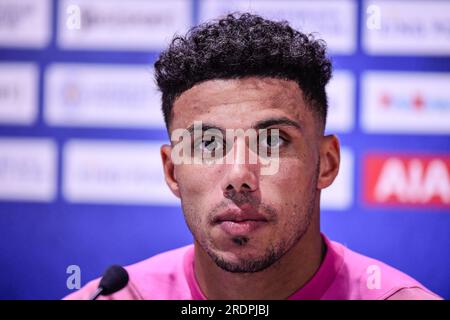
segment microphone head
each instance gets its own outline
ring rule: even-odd
[[[102,290],[101,295],[108,295],[116,292],[120,290],[126,286],[128,282],[129,278],[127,271],[122,267],[118,265],[111,265],[105,272],[100,282],[99,286]]]

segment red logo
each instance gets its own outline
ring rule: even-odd
[[[364,164],[364,199],[366,203],[371,204],[406,205],[410,205],[425,206],[429,205],[438,206],[450,206],[450,156],[432,155],[414,155],[370,154],[365,157]]]

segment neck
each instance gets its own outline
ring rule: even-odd
[[[319,215],[315,214],[308,229],[301,239],[279,260],[271,266],[262,271],[253,273],[234,273],[228,272],[218,267],[200,246],[196,241],[195,246],[195,267],[194,271],[200,287],[208,299],[250,299],[254,300],[275,299],[286,299],[304,285],[314,274],[320,266],[324,256],[324,244],[320,235],[319,219]]]

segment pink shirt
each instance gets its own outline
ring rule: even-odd
[[[330,241],[326,236],[321,234],[327,247],[326,255],[319,268],[309,281],[289,298],[294,300],[305,299],[406,299],[440,299],[440,297],[430,291],[411,277],[377,260],[359,254],[334,241]],[[190,245],[166,252],[126,267],[130,279],[128,285],[123,289],[109,296],[102,296],[98,299],[145,299],[156,300],[160,299],[169,300],[199,300],[206,299],[199,286],[194,274],[194,245]],[[100,279],[95,279],[79,290],[69,295],[64,299],[88,299],[97,288]]]

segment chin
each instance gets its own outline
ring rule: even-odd
[[[232,239],[228,239],[227,243],[219,247],[214,251],[217,255],[226,260],[234,263],[238,263],[242,260],[258,260],[264,257],[265,253],[266,253],[268,249],[263,246],[256,246],[248,244],[237,243]],[[235,240],[238,241],[245,241],[243,240]]]

